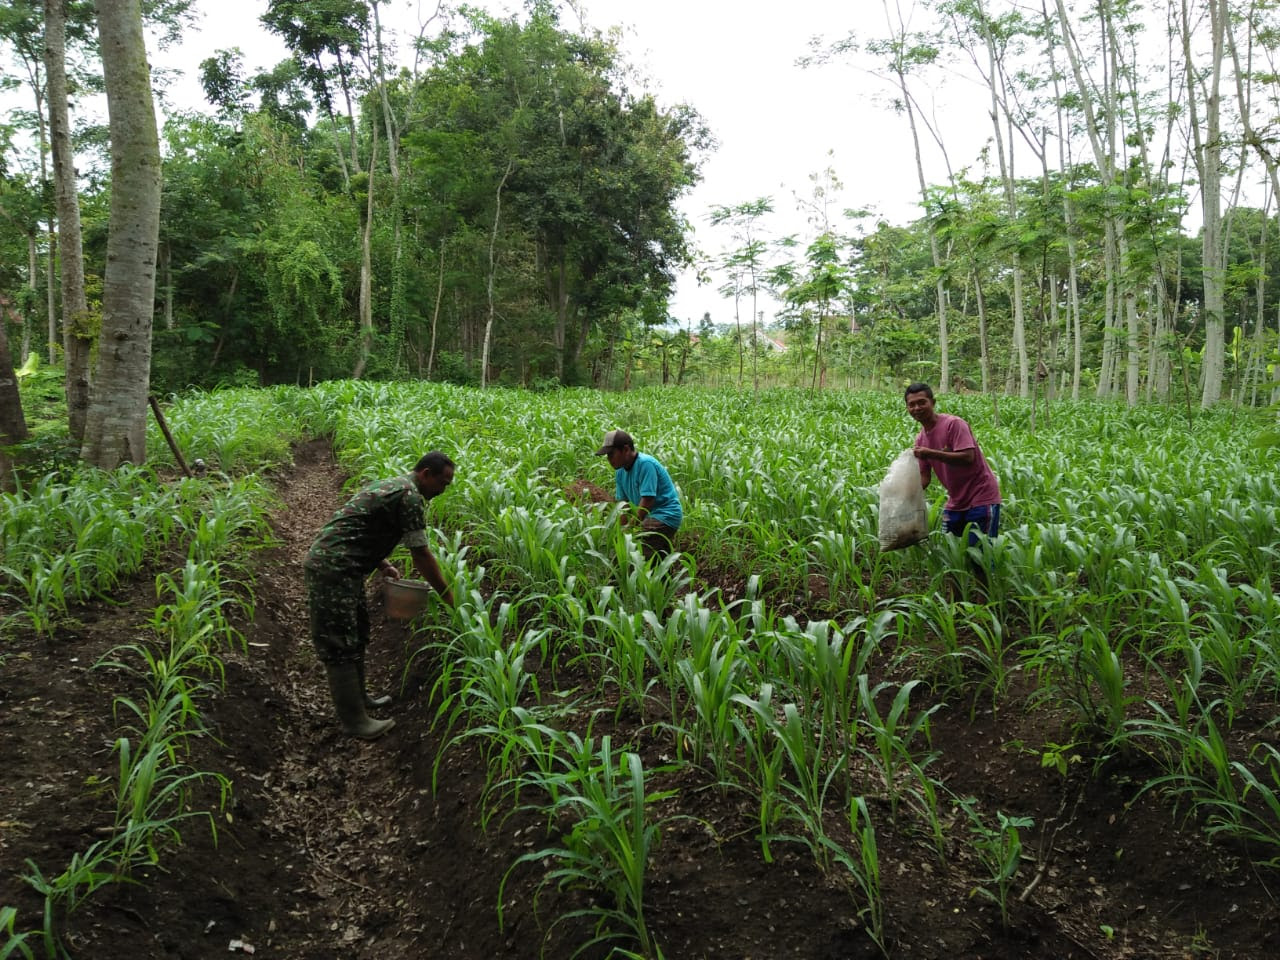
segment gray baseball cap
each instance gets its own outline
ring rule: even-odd
[[[607,432],[604,436],[603,444],[594,454],[598,456],[607,455],[612,449],[635,445],[630,434],[620,429],[615,429]]]

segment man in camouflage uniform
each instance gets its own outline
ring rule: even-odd
[[[377,568],[389,579],[400,579],[400,571],[386,558],[400,541],[409,549],[418,574],[451,606],[454,598],[428,545],[425,532],[425,501],[443,492],[453,481],[455,465],[446,455],[435,450],[423,456],[409,474],[374,483],[360,490],[328,521],[313,544],[304,563],[312,639],[319,659],[325,664],[335,708],[344,732],[352,736],[371,740],[392,728],[393,720],[374,720],[367,715],[367,709],[386,705],[390,697],[371,698],[365,691],[365,652],[370,636],[369,614],[365,593],[365,579]]]

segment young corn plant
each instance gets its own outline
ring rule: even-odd
[[[1025,663],[1037,671],[1039,684],[1034,702],[1046,701],[1072,711],[1081,739],[1099,741],[1105,745],[1122,745],[1128,741],[1127,721],[1130,708],[1141,699],[1130,693],[1122,662],[1103,631],[1087,622],[1072,627],[1057,636],[1036,638],[1040,641],[1025,654]]]
[[[492,517],[494,543],[493,552],[499,563],[498,574],[517,578],[526,588],[554,594],[563,590],[571,575],[569,567],[572,553],[567,547],[567,524],[543,513],[536,513],[523,506],[515,506]]]
[[[644,559],[639,547],[623,527],[617,527],[609,541],[610,550],[608,554],[598,550],[589,550],[587,555],[613,571],[612,585],[624,609],[650,611],[660,616],[671,609],[677,598],[689,589],[690,577],[684,558],[679,552],[673,551],[662,560],[651,564]]]
[[[32,935],[31,931],[19,933],[16,929],[17,914],[14,908],[6,906],[0,908],[0,959],[12,957],[24,958],[22,960],[34,960],[35,956],[34,951],[25,943]]]
[[[1091,591],[1098,595],[1125,594],[1131,586],[1141,590],[1146,583],[1131,584],[1116,576],[1131,569],[1128,563],[1130,557],[1139,552],[1133,530],[1122,524],[1116,524],[1105,528],[1100,525],[1090,543],[1091,549],[1084,559],[1082,574],[1088,581]]]
[[[977,810],[977,799],[969,798],[959,803],[969,820],[970,844],[988,873],[973,889],[971,895],[979,895],[996,904],[1000,912],[1002,927],[1008,929],[1010,925],[1010,909],[1013,884],[1020,868],[1023,848],[1019,831],[1033,827],[1034,820],[1027,817],[1010,816],[1001,811],[997,811],[995,826],[989,824]]]
[[[166,745],[170,763],[176,763],[179,755],[178,747],[183,745],[185,736],[203,732],[202,721],[198,710],[197,697],[204,687],[183,674],[174,672],[160,678],[158,687],[148,691],[141,701],[125,696],[116,696],[113,706],[114,710],[124,709],[136,718],[136,722],[127,724],[125,729],[146,744],[157,741]]]
[[[905,791],[904,796],[908,806],[925,825],[929,841],[933,847],[939,862],[944,865],[947,861],[947,851],[950,825],[944,821],[941,808],[939,788],[943,786],[941,782],[934,779],[925,772],[924,764],[912,768],[910,772],[916,776],[916,782],[914,788]]]
[[[545,597],[540,617],[549,626],[548,649],[540,664],[550,672],[553,682],[557,683],[562,670],[585,656],[589,661],[596,652],[592,647],[597,629],[592,620],[594,612],[588,605],[588,597],[580,595],[579,580],[572,578],[567,591]]]
[[[1242,630],[1247,633],[1266,635],[1270,627],[1280,620],[1280,597],[1269,580],[1264,579],[1254,583],[1238,583],[1235,587],[1238,603],[1237,608],[1241,623]]]
[[[596,656],[602,665],[599,671],[602,683],[616,687],[618,698],[617,715],[627,707],[633,708],[643,724],[651,691],[657,682],[656,677],[648,676],[646,667],[652,662],[658,667],[664,659],[656,653],[645,631],[646,622],[649,612],[627,612],[617,607],[590,616],[586,621],[594,627],[593,636],[595,648],[585,656]]]
[[[814,563],[826,574],[829,598],[849,598],[853,610],[866,614],[874,610],[877,600],[874,583],[866,579],[864,563],[859,557],[855,538],[841,530],[820,530],[809,544]]]
[[[1204,708],[1190,727],[1185,727],[1154,704],[1154,719],[1133,722],[1135,736],[1152,743],[1155,754],[1169,772],[1144,784],[1138,795],[1154,790],[1171,798],[1176,809],[1186,802],[1188,813],[1202,817],[1207,835],[1231,837],[1269,849],[1280,847],[1280,821],[1274,819],[1280,808],[1270,787],[1245,764],[1232,758],[1227,742],[1213,718],[1214,710],[1222,704],[1215,702]],[[1265,744],[1255,749],[1254,756],[1262,756],[1272,782],[1278,774],[1273,764],[1277,754]],[[1250,794],[1262,805],[1260,810],[1249,804]]]
[[[1076,694],[1076,703],[1083,711],[1092,714],[1085,720],[1111,740],[1123,736],[1129,708],[1139,698],[1128,693],[1128,683],[1118,649],[1112,647],[1105,632],[1085,625],[1078,633],[1079,648],[1074,658],[1073,681]]]
[[[26,860],[27,871],[21,878],[44,898],[43,925],[38,932],[46,960],[60,960],[70,955],[62,943],[62,934],[69,919],[84,902],[98,890],[110,884],[133,881],[117,869],[118,859],[114,850],[117,839],[95,841],[86,851],[74,853],[68,866],[57,876],[45,877],[34,860]],[[25,944],[26,935],[11,939],[27,958],[35,955]]]
[[[27,557],[25,570],[8,565],[0,567],[0,573],[15,589],[5,590],[0,596],[12,600],[20,607],[20,614],[38,636],[52,636],[57,624],[67,616],[70,602],[87,598],[82,575],[88,555],[71,553],[56,555],[33,553]]]
[[[916,752],[912,744],[919,735],[928,741],[930,717],[943,705],[937,704],[912,715],[910,711],[910,696],[922,681],[912,680],[899,687],[890,702],[889,709],[882,714],[877,705],[878,696],[892,689],[891,683],[883,682],[871,688],[867,674],[860,674],[857,679],[859,711],[858,725],[868,732],[874,749],[863,748],[860,752],[868,759],[879,774],[889,799],[891,818],[896,821],[899,805],[903,797],[914,785],[927,780],[923,770],[932,757]]]
[[[657,612],[647,609],[642,611],[643,620],[648,629],[647,636],[637,638],[654,669],[658,686],[667,691],[669,712],[672,723],[681,721],[679,693],[681,682],[679,664],[688,656],[702,664],[708,663],[712,646],[722,624],[720,617],[712,618],[712,610],[702,605],[697,595],[687,594],[679,605],[672,609],[665,619]]]
[[[823,729],[831,731],[840,755],[840,764],[845,773],[845,801],[853,802],[853,759],[858,740],[860,703],[857,678],[866,671],[873,657],[879,652],[894,616],[886,611],[882,611],[870,620],[859,614],[841,628],[829,621],[811,621],[797,638],[792,621],[783,621],[790,630],[777,633],[780,648],[791,662],[791,672],[798,682],[796,698],[810,692],[815,699],[815,713],[820,712]]]
[[[1235,833],[1250,844],[1260,846],[1269,855],[1264,858],[1251,857],[1252,862],[1269,867],[1280,865],[1280,751],[1270,743],[1261,743],[1254,748],[1249,758],[1253,766],[1240,761],[1233,761],[1233,766],[1245,787],[1241,794],[1242,812],[1235,818],[1239,825]]]
[[[793,822],[804,831],[798,834],[778,834],[775,839],[789,840],[807,846],[824,872],[830,871],[832,850],[824,820],[827,796],[834,780],[843,770],[841,762],[830,764],[826,754],[827,731],[819,726],[815,735],[812,721],[804,718],[794,703],[785,703],[782,708],[782,720],[772,715],[762,719],[783,747],[790,775],[780,780],[781,820]]]
[[[709,761],[722,790],[732,782],[732,769],[737,741],[733,710],[734,697],[741,692],[741,685],[747,674],[746,659],[736,636],[726,636],[715,641],[705,662],[700,665],[691,657],[677,663],[677,673],[686,697],[692,708],[692,724],[686,727],[674,725],[677,744],[690,744],[692,762],[696,765]]]
[[[955,601],[967,604],[985,603],[986,595],[980,592],[981,584],[974,575],[973,566],[975,562],[982,565],[981,554],[971,554],[971,549],[963,537],[946,536],[932,539],[926,562],[931,579],[924,593],[946,596],[953,596]],[[988,574],[987,581],[992,582],[995,578]]]
[[[1256,642],[1254,636],[1241,633],[1233,608],[1225,617],[1215,612],[1206,612],[1197,616],[1190,643],[1197,647],[1206,669],[1216,677],[1229,718],[1233,718],[1244,711],[1255,695],[1257,689],[1264,679],[1264,675],[1255,665]]]
[[[927,645],[923,642],[914,644],[902,651],[902,655],[918,661],[915,668],[943,695],[964,690],[966,683],[962,653],[964,643],[962,639],[963,621],[960,604],[953,604],[940,593],[936,593],[905,601],[901,611],[900,637],[912,637],[922,634],[931,634],[935,642]]]
[[[839,747],[847,764],[856,743],[858,698],[856,678],[863,671],[878,648],[880,633],[875,629],[865,629],[866,619],[858,616],[843,629],[828,620],[811,620],[802,630],[793,618],[787,617],[771,637],[771,649],[782,656],[770,658],[777,665],[772,674],[787,680],[791,697],[821,718],[822,728],[832,730],[841,741]]]
[[[1187,664],[1179,671],[1167,670],[1161,658],[1146,655],[1144,659],[1152,675],[1159,677],[1164,687],[1165,701],[1157,702],[1148,699],[1147,704],[1155,716],[1173,723],[1180,729],[1190,729],[1199,713],[1203,702],[1202,693],[1207,693],[1203,660],[1198,644],[1189,642],[1180,650]],[[1127,729],[1139,731],[1143,729],[1142,721],[1130,721]]]
[[[114,648],[95,664],[95,669],[117,669],[140,678],[147,686],[145,696],[139,701],[124,695],[115,697],[113,711],[122,708],[135,716],[137,723],[129,728],[139,737],[167,736],[173,731],[203,732],[197,700],[215,686],[207,678],[213,677],[220,686],[224,678],[223,662],[210,651],[207,641],[210,628],[207,624],[185,637],[170,637],[166,648],[145,643],[125,644]],[[134,658],[142,662],[142,667],[135,666],[129,661]]]
[[[856,894],[857,915],[866,933],[886,959],[890,956],[886,939],[883,893],[881,883],[881,868],[875,829],[864,798],[856,796],[850,804],[848,820],[855,848],[854,852],[842,845],[825,832],[810,832],[803,840],[810,848],[819,863],[833,864],[843,867]]]
[[[733,720],[744,755],[743,772],[756,797],[760,831],[758,837],[765,863],[773,863],[770,841],[774,838],[784,810],[782,791],[782,773],[786,750],[785,746],[773,733],[773,688],[771,684],[761,684],[757,698],[740,693],[733,696],[733,702],[743,709],[736,713]]]
[[[540,887],[553,882],[559,889],[585,889],[606,895],[607,900],[560,914],[551,926],[581,916],[595,921],[594,935],[573,952],[574,958],[598,945],[624,940],[634,944],[636,953],[646,960],[656,960],[663,956],[645,917],[644,881],[648,863],[660,840],[664,821],[649,821],[648,812],[653,806],[675,794],[675,790],[646,792],[645,774],[640,757],[631,751],[615,755],[608,735],[592,753],[589,774],[561,787],[559,795],[545,810],[549,817],[570,824],[558,843],[520,856],[508,871],[499,889],[499,925],[503,924],[504,888],[512,870],[524,863],[539,863],[549,860],[553,865],[540,883]]]
[[[140,745],[142,750],[135,752],[128,738],[119,738],[114,746],[119,758],[116,820],[117,846],[111,851],[118,874],[129,876],[137,866],[157,863],[165,845],[179,845],[182,839],[180,827],[185,820],[202,817],[206,818],[216,840],[216,820],[211,811],[190,809],[191,792],[198,785],[211,779],[220,789],[219,809],[223,809],[230,793],[230,781],[222,774],[195,770],[173,762],[174,743],[172,738],[144,738]]]
[[[445,639],[434,641],[416,651],[410,661],[429,651],[439,653],[439,672],[431,691],[431,699],[438,704],[433,724],[438,725],[443,721],[445,739],[456,724],[469,718],[475,710],[475,724],[490,722],[503,710],[495,705],[504,703],[515,704],[531,676],[523,669],[524,653],[519,653],[517,663],[507,656],[505,635],[509,627],[513,627],[519,605],[493,598],[487,601],[475,589],[469,598],[458,603],[452,612],[453,633]]]
[[[513,711],[513,722],[503,729],[483,725],[461,733],[456,739],[471,737],[495,741],[492,749],[488,752],[489,768],[480,814],[481,829],[487,831],[490,820],[504,808],[509,812],[521,808],[521,787],[533,784],[546,794],[551,808],[558,802],[562,784],[568,780],[559,774],[564,766],[562,755],[572,752],[573,746],[569,735],[547,722],[555,719],[550,710],[516,707]],[[526,768],[531,772],[523,776],[519,771]],[[547,828],[552,826],[548,817]]]
[[[858,854],[856,859],[841,847],[836,857],[846,868],[862,896],[863,903],[858,913],[868,935],[887,959],[889,955],[885,938],[885,921],[880,866],[876,833],[864,798],[856,797],[851,805],[849,823]]]
[[[177,576],[162,572],[156,579],[157,598],[169,598],[156,607],[152,619],[153,628],[160,634],[176,637],[188,637],[199,634],[219,639],[230,649],[243,648],[243,636],[232,625],[228,612],[237,609],[252,616],[253,604],[246,591],[241,597],[227,590],[234,582],[223,578],[219,564],[213,560],[198,561],[188,560]]]
[[[1016,656],[1019,644],[1008,644],[1000,613],[989,605],[969,610],[967,626],[975,641],[962,647],[962,655],[968,662],[976,667],[980,679],[974,691],[975,705],[978,696],[989,691],[993,711],[998,710],[1000,702],[1009,688],[1014,674],[1019,668]]]
[[[466,678],[460,691],[461,705],[467,716],[467,725],[483,724],[503,731],[517,721],[513,711],[527,697],[538,700],[537,677],[525,669],[525,660],[530,651],[539,646],[543,630],[530,629],[509,645],[495,645],[482,654],[466,657],[461,669]]]
[[[1026,592],[1011,596],[1009,606],[1026,625],[1027,633],[1032,636],[1053,635],[1066,630],[1074,623],[1079,605],[1074,590],[1075,573],[1055,570],[1045,570],[1040,572],[1037,578],[1026,584]]]

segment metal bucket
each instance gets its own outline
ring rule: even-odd
[[[423,611],[432,588],[425,581],[409,579],[385,580],[384,586],[385,609],[388,616],[397,620],[411,620]]]

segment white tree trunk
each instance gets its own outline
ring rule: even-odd
[[[1227,0],[1204,0],[1210,16],[1210,36],[1211,62],[1204,72],[1193,62],[1192,41],[1192,14],[1188,0],[1181,0],[1181,39],[1187,78],[1188,108],[1193,141],[1193,152],[1201,186],[1202,246],[1205,338],[1201,406],[1209,409],[1221,399],[1225,352],[1224,334],[1225,282],[1221,203],[1222,154],[1220,109],[1221,105],[1220,84],[1225,51],[1225,30],[1229,14]],[[1205,83],[1197,83],[1197,74],[1205,75]],[[1204,112],[1203,120],[1198,116],[1200,107]]]
[[[949,298],[940,248],[937,236],[936,217],[929,208],[927,183],[923,169],[922,153],[913,99],[909,90],[902,58],[906,45],[906,27],[901,18],[901,10],[896,26],[889,12],[889,4],[885,0],[884,7],[890,30],[896,41],[902,44],[903,51],[896,55],[893,68],[902,96],[902,104],[908,118],[913,147],[921,205],[928,223],[931,257],[936,276],[935,291],[940,361],[939,382],[936,387],[940,392],[949,390],[951,381],[949,361],[948,304]]]
[[[109,226],[103,294],[103,316],[97,370],[87,417],[82,459],[102,469],[112,469],[124,462],[143,463],[146,457],[145,441],[161,188],[161,168],[157,128],[142,25],[139,0],[95,0],[109,116],[112,179]]]
[[[502,194],[505,184],[513,171],[515,163],[514,159],[510,159],[495,193],[495,208],[488,253],[488,274],[486,287],[487,291],[488,311],[484,333],[480,369],[480,386],[482,390],[488,386],[488,372],[491,344],[496,311],[494,295],[494,287],[496,272],[496,245],[500,222]]]
[[[74,442],[82,442],[89,403],[90,383],[90,356],[94,333],[89,322],[85,286],[81,226],[74,161],[69,132],[67,83],[65,67],[65,0],[45,0],[44,57],[48,87],[49,125],[58,226],[59,269],[61,282],[64,364],[69,433]]]
[[[377,128],[375,123],[372,128],[372,141],[367,182],[365,221],[361,239],[361,263],[359,285],[359,325],[357,361],[352,374],[352,379],[360,379],[364,374],[370,356],[374,335],[372,311],[372,269],[371,250],[372,224],[374,216],[374,194],[376,159],[378,143]]]
[[[1113,43],[1106,43],[1107,48],[1098,59],[1105,72],[1100,93],[1102,116],[1094,107],[1098,93],[1087,82],[1081,56],[1063,0],[1055,0],[1063,43],[1069,59],[1085,121],[1085,127],[1097,166],[1100,185],[1108,191],[1107,209],[1104,215],[1105,238],[1104,263],[1106,290],[1103,324],[1103,353],[1097,388],[1097,397],[1108,397],[1113,391],[1118,363],[1116,355],[1119,330],[1117,320],[1124,260],[1119,253],[1118,238],[1123,236],[1126,226],[1122,211],[1115,208],[1110,189],[1117,182],[1116,163],[1117,139],[1117,95],[1114,76],[1118,72]],[[1099,0],[1098,9],[1105,36],[1114,37],[1113,16],[1110,0]]]

